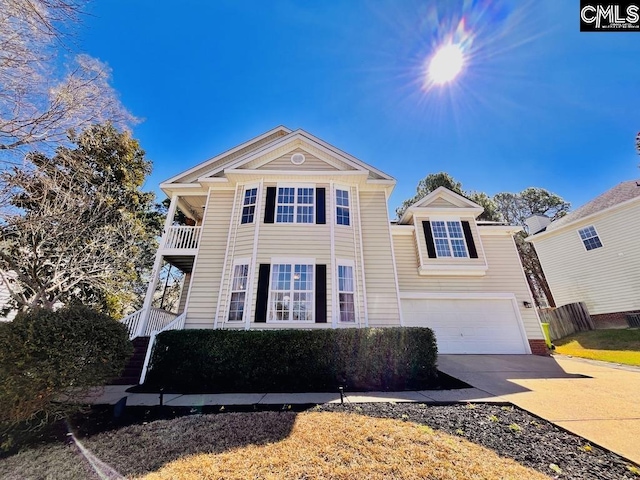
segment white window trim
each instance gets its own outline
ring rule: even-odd
[[[335,184],[333,191],[333,206],[335,219],[334,221],[336,226],[340,228],[351,228],[353,220],[352,211],[352,194],[350,186]],[[346,208],[349,213],[349,225],[339,224],[338,222],[338,208]],[[346,191],[348,195],[348,199],[349,205],[346,207],[337,205],[337,191],[339,190]]]
[[[248,225],[255,224],[258,216],[259,209],[258,208],[260,197],[261,192],[259,182],[254,184],[246,184],[242,186],[242,194],[240,200],[240,214],[239,225]],[[251,206],[252,205],[254,206],[254,212],[253,221],[242,224],[243,211],[245,207]],[[252,204],[244,205],[244,201],[247,190],[256,188],[256,203]]]
[[[247,313],[247,302],[251,277],[251,259],[247,257],[245,258],[238,258],[234,260],[230,273],[228,293],[228,303],[226,311],[225,321],[234,324],[242,324],[245,320]],[[245,288],[243,291],[245,292],[245,296],[242,319],[233,321],[229,320],[231,305],[232,293],[241,292],[240,290],[233,290],[234,275],[236,266],[240,266],[242,265],[247,265],[247,278]]]
[[[585,252],[589,252],[594,250],[598,250],[600,248],[604,248],[604,244],[600,235],[594,224],[589,224],[576,230],[576,233],[580,242],[582,245]],[[580,231],[588,228],[592,227],[596,234],[596,236],[600,242],[601,246],[602,247],[597,247],[590,250],[588,250],[585,243],[580,234]],[[594,237],[589,237],[592,238],[596,238]]]
[[[315,298],[316,292],[317,273],[316,270],[316,258],[276,257],[271,258],[269,277],[269,286],[266,323],[285,325],[307,325],[314,324],[316,320]],[[277,264],[281,264],[294,266],[297,265],[311,265],[313,274],[312,297],[312,320],[277,320],[271,318],[271,310],[273,286],[272,278],[273,272],[273,267]],[[293,267],[292,269],[292,278],[291,293],[293,293]]]
[[[470,260],[469,250],[466,238],[464,234],[464,230],[462,224],[462,219],[459,217],[430,217],[431,225],[431,229],[432,239],[434,242],[434,247],[436,254],[436,258],[441,259],[452,259],[457,261],[460,260]],[[449,256],[439,256],[437,251],[436,240],[434,229],[433,222],[445,222],[445,226],[447,233],[447,238],[451,255]],[[466,256],[462,257],[458,257],[454,256],[454,250],[451,241],[452,237],[449,236],[449,231],[446,222],[455,222],[459,223],[462,233],[462,238],[465,251]]]
[[[358,325],[358,318],[357,299],[356,292],[357,288],[356,283],[356,276],[355,261],[348,259],[336,259],[336,274],[335,283],[336,287],[335,290],[337,294],[335,301],[337,306],[337,322],[341,325]],[[341,321],[340,298],[340,293],[350,293],[353,295],[354,309],[354,321]],[[351,267],[352,271],[352,279],[353,289],[351,292],[341,291],[339,287],[339,266],[346,267]]]
[[[276,186],[276,193],[274,217],[274,224],[297,225],[314,225],[316,221],[317,207],[317,199],[316,184],[304,183],[278,183]],[[309,188],[313,190],[313,202],[312,206],[313,210],[312,216],[313,216],[312,222],[297,222],[297,214],[298,206],[310,206],[310,204],[298,204],[298,195],[297,188]],[[278,221],[278,205],[287,206],[293,206],[293,222],[286,222]],[[279,188],[294,188],[294,203],[281,204],[278,202],[279,192]]]

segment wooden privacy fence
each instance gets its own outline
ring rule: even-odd
[[[549,324],[549,329],[550,337],[552,341],[572,334],[581,331],[586,331],[596,329],[584,302],[579,302],[565,305],[557,308],[540,309],[539,311],[541,322]]]

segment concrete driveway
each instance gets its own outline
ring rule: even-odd
[[[460,379],[500,401],[507,401],[640,464],[640,369],[561,356],[545,357],[530,355],[439,355],[438,368],[445,373]]]

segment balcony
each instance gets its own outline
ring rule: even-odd
[[[181,255],[188,254],[195,255],[198,249],[202,226],[171,226],[162,239],[161,249],[165,255],[170,254]]]

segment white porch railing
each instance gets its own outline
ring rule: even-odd
[[[166,233],[163,245],[163,249],[197,249],[198,247],[202,227],[198,226],[171,226]]]
[[[148,346],[139,383],[139,384],[143,384],[146,378],[148,370],[152,352],[155,342],[157,335],[165,331],[174,330],[183,330],[186,317],[186,313],[182,313],[171,322],[158,331],[152,331],[150,336],[150,340]]]
[[[129,332],[129,336],[130,340],[140,336],[150,336],[153,331],[160,331],[170,324],[176,319],[177,315],[158,308],[151,308],[148,315],[145,314],[146,310],[144,309],[139,310],[119,320],[126,325]]]
[[[151,308],[149,314],[145,327],[142,332],[140,336],[150,336],[153,331],[159,331],[163,330],[166,326],[173,322],[177,316],[176,314],[160,309],[156,308]]]
[[[120,320],[121,323],[124,323],[128,330],[129,334],[129,339],[131,340],[138,336],[139,330],[144,317],[143,315],[144,309],[135,312],[127,316]]]

